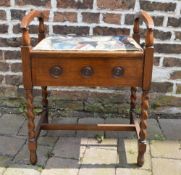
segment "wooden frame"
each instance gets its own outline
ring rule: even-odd
[[[23,18],[21,25],[22,31],[22,42],[21,53],[23,68],[23,80],[24,88],[26,93],[27,105],[28,129],[28,136],[30,156],[30,160],[32,164],[36,164],[37,160],[36,150],[37,148],[37,140],[41,130],[97,130],[120,131],[136,131],[138,139],[138,154],[137,165],[142,166],[144,162],[144,155],[146,148],[147,124],[149,101],[148,93],[150,88],[151,82],[154,50],[153,45],[153,30],[154,24],[152,19],[144,10],[136,14],[134,22],[134,31],[133,38],[140,44],[139,23],[140,17],[144,21],[147,27],[145,42],[145,47],[143,52],[135,52],[133,51],[129,52],[125,51],[115,52],[70,52],[38,51],[32,50],[31,42],[28,29],[28,25],[36,16],[39,20],[39,27],[38,40],[41,41],[45,36],[44,18],[48,15],[48,11],[41,11],[33,10]],[[125,68],[127,71],[136,59],[138,61],[134,62],[139,65],[139,70],[141,73],[137,81],[134,82],[134,79],[131,79],[131,72],[127,72],[127,77],[123,75],[122,82],[109,76],[109,81],[113,82],[115,86],[123,86],[128,85],[131,87],[130,106],[130,124],[99,124],[95,125],[73,124],[48,124],[48,102],[47,95],[48,97],[47,86],[55,85],[55,81],[42,81],[41,84],[39,80],[35,81],[35,80],[39,74],[36,72],[37,68],[48,69],[48,67],[42,67],[41,62],[39,62],[40,58],[48,60],[53,59],[58,63],[60,56],[67,59],[71,62],[71,57],[76,58],[77,62],[77,66],[82,63],[81,58],[87,60],[91,58],[115,60],[115,65],[119,60],[125,62]],[[42,110],[41,117],[37,126],[36,127],[34,122],[35,116],[33,112],[33,97],[32,93],[34,85],[42,86]],[[137,120],[135,116],[136,96],[137,87],[142,87],[142,99],[140,120]],[[108,81],[100,82],[95,79],[93,85],[112,86]],[[83,85],[88,86],[92,85],[87,81],[82,79]],[[105,64],[101,63],[101,66],[96,69],[103,71]],[[76,85],[76,79],[71,79]],[[130,77],[130,81],[126,84],[125,83]],[[61,85],[61,83],[57,83],[56,86]],[[40,78],[44,79],[43,74]],[[63,85],[66,84],[66,80]]]

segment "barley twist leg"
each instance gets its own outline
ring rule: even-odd
[[[36,164],[37,160],[36,150],[37,148],[36,134],[35,129],[35,124],[34,119],[35,121],[35,116],[33,110],[34,109],[33,104],[33,100],[32,89],[30,90],[26,90],[27,109],[28,125],[28,146],[30,154],[30,161],[32,165]]]
[[[149,100],[148,91],[143,91],[142,96],[141,112],[140,121],[140,131],[139,136],[140,138],[138,142],[138,156],[137,163],[140,167],[141,166],[144,164],[144,155],[146,151],[146,145],[147,129],[147,120],[148,116]]]
[[[131,91],[130,102],[130,124],[133,124],[134,123],[133,118],[133,113],[135,109],[136,105],[136,94],[137,88],[133,87],[131,87]]]
[[[42,88],[42,104],[43,110],[46,112],[45,116],[46,114],[44,122],[47,123],[48,123],[48,98],[47,100],[48,94],[47,88],[48,87],[44,86]]]

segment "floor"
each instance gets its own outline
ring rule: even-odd
[[[149,119],[148,122],[149,127],[148,132],[148,147],[145,157],[145,162],[144,166],[140,168],[136,166],[137,150],[137,142],[134,133],[124,132],[109,132],[61,131],[53,131],[47,132],[43,131],[38,141],[38,162],[36,166],[29,165],[29,156],[27,148],[27,128],[26,130],[27,122],[26,117],[21,114],[0,114],[0,175],[61,175],[59,174],[68,175],[172,175],[181,175],[181,119]],[[97,118],[53,118],[51,122],[72,123],[125,123],[129,121],[126,119],[117,119],[111,118],[107,119]]]

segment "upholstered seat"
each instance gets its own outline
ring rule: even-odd
[[[99,51],[97,50],[110,51],[142,51],[142,49],[132,37],[126,36],[87,36],[63,35],[59,35],[57,36],[48,37],[42,40],[33,50],[52,50],[50,51],[57,50],[64,50],[62,51],[69,50],[76,51],[74,50],[90,51],[94,50]]]

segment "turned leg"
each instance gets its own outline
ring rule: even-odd
[[[137,88],[133,87],[131,87],[131,91],[130,102],[130,115],[129,113],[130,117],[130,124],[133,124],[134,123],[133,118],[133,112],[135,111],[136,103],[136,94]]]
[[[48,123],[48,98],[47,100],[48,95],[47,86],[42,86],[42,103],[43,111],[45,111],[45,118],[44,122],[47,123]]]
[[[143,91],[142,96],[141,112],[140,121],[140,130],[139,137],[140,137],[138,141],[138,156],[137,163],[140,167],[141,166],[144,164],[144,155],[146,151],[146,145],[147,129],[147,120],[148,116],[149,100],[148,91]]]
[[[28,90],[26,90],[27,109],[28,125],[28,146],[30,154],[30,161],[32,165],[36,164],[37,160],[36,150],[37,148],[36,134],[35,129],[35,121],[34,123],[35,116],[33,110],[34,106],[33,108],[33,100],[32,89]]]

